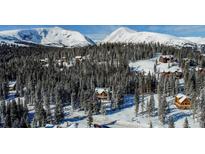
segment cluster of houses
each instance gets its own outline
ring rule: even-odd
[[[177,108],[182,109],[190,109],[191,107],[191,103],[192,105],[190,97],[187,96],[181,93],[180,93],[176,95],[174,100],[174,104],[175,104]],[[161,76],[165,77],[169,77],[174,76],[176,77],[174,78],[181,79],[183,78],[183,74],[181,70],[177,70],[172,72],[171,71],[163,72],[161,72]],[[177,62],[177,58],[176,60],[173,55],[161,55],[159,59],[159,62],[162,63],[173,63]],[[186,59],[186,62],[188,62],[190,66],[196,66],[196,63],[192,60]],[[199,70],[199,71],[203,72],[203,69]],[[205,73],[205,70],[204,71]]]
[[[190,109],[191,107],[191,101],[190,97],[187,96],[183,94],[180,93],[175,96],[174,104],[175,104],[177,108],[185,110],[183,109]],[[101,103],[110,103],[111,101],[111,93],[110,88],[95,88],[95,94],[97,99],[101,101]]]
[[[160,71],[160,75],[166,78],[168,78],[172,76],[173,76],[178,79],[182,79],[183,78],[183,74],[181,70],[179,69],[172,70],[168,69],[168,70],[161,72]],[[177,59],[173,57],[175,56],[171,55],[161,55],[159,59],[159,63],[172,63],[172,67],[174,64],[177,65]]]
[[[62,68],[63,66],[68,67],[72,66],[74,64],[78,64],[84,61],[87,57],[83,56],[75,56],[69,63],[68,60],[66,57],[62,57],[62,58],[55,61],[56,66]],[[46,59],[40,59],[40,64],[41,62],[42,66],[44,66],[48,67],[49,63],[48,65],[48,58],[44,58]]]

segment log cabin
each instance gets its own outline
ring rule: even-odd
[[[189,98],[187,98],[189,97],[183,94],[179,94],[175,96],[175,104],[177,108],[182,109],[190,109],[191,107],[191,102]]]
[[[95,94],[96,98],[102,102],[109,102],[111,99],[111,93],[110,88],[95,88]]]

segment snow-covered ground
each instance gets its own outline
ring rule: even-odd
[[[93,115],[93,124],[97,124],[105,127],[116,128],[148,128],[149,126],[150,121],[151,121],[154,128],[167,128],[168,126],[167,122],[169,118],[169,117],[173,117],[175,125],[175,127],[180,128],[182,129],[185,118],[187,118],[189,122],[189,126],[192,128],[197,128],[199,127],[199,123],[195,120],[193,119],[191,110],[181,110],[177,108],[174,104],[174,98],[172,97],[167,97],[167,101],[169,102],[170,107],[169,111],[170,111],[166,116],[166,121],[165,125],[163,125],[159,122],[157,114],[158,102],[158,95],[156,94],[154,95],[156,114],[152,117],[148,117],[147,113],[146,112],[142,112],[141,105],[140,103],[139,108],[139,113],[137,117],[135,115],[135,111],[134,100],[133,95],[126,95],[124,98],[124,108],[120,110],[112,111],[114,112],[109,112],[105,115]],[[59,126],[64,127],[68,127],[73,126],[77,123],[79,128],[84,128],[88,127],[87,124],[87,118],[86,114],[82,111],[76,111],[72,112],[70,111],[70,107],[67,107],[67,109],[66,113],[70,113],[65,119],[64,123]],[[149,102],[150,96],[145,96],[145,107],[148,100]]]
[[[139,113],[137,117],[136,117],[135,113],[134,96],[132,95],[125,95],[124,98],[124,103],[122,109],[120,110],[110,111],[112,110],[107,109],[107,114],[105,115],[93,115],[93,124],[97,124],[103,126],[103,127],[118,128],[145,128],[149,127],[150,120],[152,123],[153,127],[157,128],[160,127],[168,127],[167,121],[169,117],[173,117],[175,123],[175,127],[179,127],[177,128],[183,127],[183,125],[185,118],[187,118],[189,122],[189,126],[194,128],[198,128],[199,127],[199,123],[195,120],[193,119],[192,112],[191,110],[181,110],[177,108],[174,104],[174,97],[167,97],[167,102],[169,103],[170,109],[167,115],[166,116],[166,121],[165,125],[163,125],[159,122],[157,114],[158,106],[158,95],[156,94],[154,95],[155,105],[155,115],[149,118],[146,112],[146,104],[149,100],[150,99],[150,95],[146,95],[145,98],[144,111],[142,111],[141,104],[140,102],[139,107]],[[71,110],[71,106],[65,106],[64,108],[65,118],[63,123],[59,125],[52,125],[48,124],[47,123],[46,128],[54,128],[58,127],[67,128],[84,128],[88,127],[87,124],[87,112],[85,115],[84,111],[73,111]],[[16,91],[11,91],[10,90],[8,99],[5,101],[10,102],[14,99],[17,101],[18,98],[15,95]],[[33,118],[35,113],[34,108],[34,106],[28,106],[30,120],[32,121]],[[54,113],[55,105],[51,105],[51,109],[52,113]],[[9,85],[12,85],[11,86],[16,83],[14,82],[10,82]],[[19,98],[23,101],[24,101],[24,98]]]
[[[163,63],[159,62],[159,60],[160,54],[157,54],[157,56],[153,58],[144,60],[140,60],[135,62],[131,62],[129,63],[129,67],[132,68],[133,71],[138,72],[144,72],[146,76],[149,72],[152,74],[154,73],[154,66],[156,63],[156,59],[158,62],[156,66],[156,72],[160,73],[161,72],[171,72],[180,71],[178,72],[182,71],[181,69],[176,62],[170,63],[171,64],[167,63]]]

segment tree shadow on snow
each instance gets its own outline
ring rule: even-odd
[[[176,113],[170,116],[173,118],[174,122],[179,121],[177,120],[181,119],[185,117],[191,116],[193,114],[189,113],[179,112],[181,113]]]
[[[69,118],[64,119],[64,122],[75,122],[80,121],[86,118],[88,116],[79,116],[75,117]]]

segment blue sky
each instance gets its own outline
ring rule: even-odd
[[[156,32],[174,35],[177,36],[183,36],[183,37],[187,36],[191,36],[195,37],[196,36],[205,37],[205,25],[0,25],[0,31],[3,30],[23,29],[27,29],[43,27],[51,27],[58,26],[66,29],[78,31],[94,40],[100,40],[113,31],[121,26],[126,27],[139,31],[143,31]]]

